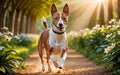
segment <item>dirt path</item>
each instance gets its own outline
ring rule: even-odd
[[[97,65],[91,61],[81,54],[77,52],[73,49],[68,49],[68,56],[65,62],[64,68],[64,72],[62,73],[54,73],[58,75],[59,74],[72,74],[77,75],[75,74],[82,75],[112,75],[111,73],[107,73],[102,71],[101,67]],[[51,74],[49,73],[41,73],[41,68],[40,68],[41,66],[39,56],[37,52],[38,51],[34,51],[26,61],[25,59],[25,63],[29,66],[28,67],[26,70],[22,70],[16,71],[18,72],[14,75],[36,75]]]

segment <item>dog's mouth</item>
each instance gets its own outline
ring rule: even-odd
[[[65,27],[58,27],[58,28],[61,32],[64,28]]]
[[[65,28],[64,27],[60,27],[54,26],[60,31],[61,31]]]

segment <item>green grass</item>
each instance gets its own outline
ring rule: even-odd
[[[16,51],[20,57],[22,57],[24,59],[28,58],[28,56],[29,54],[37,49],[37,42],[34,43],[28,46],[14,46],[13,49],[16,50]]]

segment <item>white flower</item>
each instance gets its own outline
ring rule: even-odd
[[[95,30],[95,31],[100,29],[100,25],[98,23],[94,28],[93,26],[93,30]]]
[[[104,53],[107,53],[105,54],[109,53],[110,50],[109,45],[108,47],[104,49]]]
[[[111,19],[112,22],[116,22],[116,19],[112,18],[114,19]]]
[[[4,46],[0,46],[0,50],[3,50],[5,47]]]
[[[112,21],[109,21],[109,24],[112,24]]]
[[[120,20],[119,18],[118,24],[120,25]]]
[[[111,45],[104,49],[104,53],[106,53],[106,54],[110,52],[111,50],[115,48],[115,43],[111,43]]]
[[[0,36],[2,36],[3,35],[0,31]]]
[[[109,25],[108,24],[107,29],[111,28],[111,25]]]
[[[118,35],[120,35],[120,31],[117,31]]]
[[[115,48],[115,45],[117,44],[113,43],[111,45],[111,49]]]
[[[15,35],[15,39],[19,39],[19,37]]]
[[[115,30],[116,29],[116,25],[112,25],[112,30]]]
[[[7,39],[10,38],[6,35],[4,35],[6,40]]]
[[[84,30],[80,30],[79,33],[84,33]]]
[[[119,28],[120,26],[120,25],[116,25],[116,28]]]
[[[111,34],[107,34],[106,37],[106,38],[110,38],[112,36],[112,32]]]
[[[13,35],[13,33],[8,31],[7,34],[9,35]]]
[[[4,35],[6,40],[11,41],[12,37],[8,37],[7,35]]]
[[[0,29],[8,30],[8,28],[4,26],[3,28]]]
[[[95,26],[98,28],[100,28],[100,25],[98,24]]]
[[[89,31],[89,28],[85,28],[84,31],[87,32]]]

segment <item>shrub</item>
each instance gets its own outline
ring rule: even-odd
[[[34,42],[34,38],[29,35],[25,34],[22,34],[18,35],[19,40],[17,44],[20,45],[24,46],[28,46],[32,44]]]
[[[74,48],[78,50],[84,54],[91,59],[97,61],[99,63],[104,64],[104,66],[108,66],[107,69],[112,70],[116,73],[120,74],[120,19],[118,23],[118,21],[115,20],[117,19],[111,19],[113,20],[109,21],[109,24],[101,27],[99,26],[101,25],[97,25],[91,29],[91,30],[87,28],[87,29],[82,30],[79,32],[74,32],[74,34],[78,34],[77,35],[73,35],[69,36],[68,37],[70,43],[68,44],[73,48]]]
[[[13,72],[12,68],[17,68],[19,64],[17,64],[15,63],[19,61],[22,60],[22,58],[18,56],[16,52],[14,51],[16,50],[6,50],[8,49],[5,50],[3,46],[0,46],[0,71],[2,71],[4,73],[8,72],[8,73],[12,74],[12,70]]]
[[[21,60],[22,60],[28,57],[29,53],[33,51],[37,47],[37,43],[38,37],[37,35],[26,34],[22,34],[15,36],[10,32],[8,31],[6,31],[3,35],[0,31],[0,72],[5,73],[13,74],[11,73],[13,73],[13,69],[16,68],[21,68],[19,69],[27,67],[25,66],[27,65],[23,64]]]

